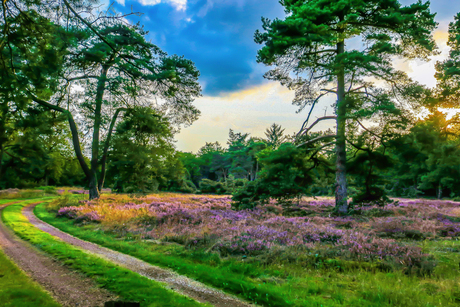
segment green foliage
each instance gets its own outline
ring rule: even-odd
[[[228,193],[225,184],[222,182],[218,182],[207,179],[203,179],[199,184],[200,192],[206,194],[216,194],[220,195]]]
[[[114,185],[114,190],[119,192],[132,193],[145,193],[158,191],[159,187],[169,188],[172,184],[170,181],[181,181],[183,176],[183,167],[177,157],[174,150],[172,129],[167,119],[150,108],[142,108],[138,107],[125,112],[123,119],[117,126],[111,151],[109,153],[109,169],[108,173],[109,177],[108,183]]]
[[[263,31],[255,31],[255,41],[263,46],[258,52],[257,61],[273,67],[264,77],[275,80],[295,91],[293,103],[302,111],[306,106],[311,106],[310,113],[322,97],[332,94],[336,94],[337,100],[334,109],[336,125],[337,129],[336,134],[329,136],[336,138],[336,207],[342,214],[348,211],[347,197],[347,177],[346,124],[353,120],[372,120],[376,122],[398,121],[403,122],[408,115],[407,106],[415,106],[414,101],[426,94],[426,90],[410,80],[404,72],[395,70],[392,61],[395,56],[426,59],[437,48],[431,34],[437,25],[429,8],[429,2],[419,2],[403,7],[398,0],[373,0],[367,1],[345,0],[335,1],[315,0],[307,1],[285,0],[280,2],[286,13],[286,18],[271,20],[262,18]],[[365,47],[358,49],[346,48],[348,40],[359,39]],[[306,135],[311,128],[306,128],[310,115],[300,131]],[[379,80],[387,85],[377,86],[371,80]]]
[[[419,121],[411,130],[409,134],[403,135],[390,141],[390,154],[394,162],[392,167],[385,175],[392,178],[391,183],[387,184],[389,192],[395,196],[416,197],[420,195],[435,196],[440,198],[444,195],[460,195],[458,175],[460,171],[459,167],[460,163],[460,146],[458,137],[456,137],[456,130],[455,126],[450,126],[443,113],[437,112],[423,121]]]
[[[291,200],[304,194],[312,180],[304,154],[301,149],[290,143],[285,143],[275,150],[267,149],[259,153],[258,160],[264,167],[260,173],[258,179],[245,185],[242,189],[236,191],[233,195],[234,204],[235,208],[241,209],[252,208],[261,203],[267,203],[270,198],[276,199],[283,202]]]
[[[275,123],[273,123],[264,133],[266,137],[265,141],[268,146],[274,148],[278,148],[281,144],[285,142],[286,138],[284,135],[284,130],[286,129],[282,129],[281,125],[279,125]]]

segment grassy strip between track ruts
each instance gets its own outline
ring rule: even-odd
[[[42,250],[56,258],[71,268],[81,272],[95,280],[98,285],[118,295],[125,300],[137,301],[141,302],[141,306],[181,306],[185,307],[206,306],[210,305],[201,304],[191,299],[167,289],[160,283],[149,279],[122,267],[113,264],[97,256],[93,255],[60,240],[36,228],[23,216],[21,211],[24,205],[31,202],[30,201],[18,203],[3,209],[2,218],[5,224],[11,228],[17,235],[38,247]]]
[[[0,298],[1,306],[8,307],[28,307],[32,306],[51,307],[56,307],[61,306],[52,297],[50,294],[40,287],[37,283],[33,281],[15,264],[4,254],[0,247]]]

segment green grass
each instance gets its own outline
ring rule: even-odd
[[[13,263],[9,259],[0,248],[0,298],[1,306],[8,307],[28,307],[32,306],[51,307],[55,307],[60,306],[51,296],[50,294],[41,288],[38,284],[34,282],[22,271]]]
[[[423,277],[409,276],[400,271],[386,272],[376,269],[378,264],[360,263],[335,259],[323,261],[312,256],[309,258],[299,254],[299,260],[263,266],[254,261],[249,264],[250,259],[222,259],[217,255],[194,250],[188,250],[180,246],[166,246],[137,241],[120,241],[113,234],[103,232],[98,225],[90,224],[78,227],[71,219],[58,218],[52,213],[47,212],[42,204],[34,209],[38,217],[64,231],[82,239],[128,254],[152,264],[173,269],[177,272],[213,286],[238,295],[253,302],[267,306],[415,306],[457,306],[460,302],[460,276],[458,268],[460,257],[453,253],[446,253],[441,250],[435,254],[440,261],[432,277]],[[435,249],[434,243],[429,243],[426,248],[431,250]],[[450,243],[460,249],[459,241]]]
[[[6,225],[12,229],[18,236],[30,242],[44,251],[58,259],[71,268],[81,272],[90,277],[100,286],[118,295],[125,300],[137,301],[141,302],[141,306],[178,306],[189,307],[206,306],[167,289],[163,285],[124,268],[115,265],[94,255],[87,253],[48,234],[38,229],[29,223],[27,219],[23,216],[21,211],[24,205],[33,201],[28,201],[18,204],[12,205],[4,209],[2,213],[2,218]]]

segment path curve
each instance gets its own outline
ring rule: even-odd
[[[55,298],[57,302],[64,306],[73,306],[86,307],[103,306],[106,301],[116,300],[117,296],[107,291],[96,286],[92,280],[63,266],[57,261],[38,250],[29,243],[19,238],[13,234],[11,230],[6,227],[0,218],[0,249],[14,262],[34,280],[50,293]],[[3,208],[14,203],[0,205],[0,216]]]
[[[33,225],[41,230],[61,239],[66,242],[107,259],[112,262],[148,278],[157,281],[166,283],[173,290],[203,303],[208,303],[218,307],[246,307],[254,305],[242,301],[234,296],[225,293],[221,291],[210,287],[190,278],[180,275],[173,271],[155,266],[131,256],[79,239],[64,232],[44,222],[36,217],[33,212],[34,207],[38,204],[32,204],[27,206],[23,209],[23,213]]]

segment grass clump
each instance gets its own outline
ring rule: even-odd
[[[30,242],[70,267],[90,277],[100,286],[118,295],[124,300],[137,301],[141,302],[141,306],[178,306],[189,307],[206,306],[165,288],[162,284],[149,279],[122,267],[118,266],[66,243],[32,226],[21,213],[24,203],[12,205],[4,209],[2,214],[2,218],[6,225],[22,238]]]
[[[2,306],[7,307],[27,307],[31,306],[52,307],[56,307],[60,306],[51,296],[51,295],[41,288],[38,284],[34,282],[12,262],[8,258],[0,249],[0,301]]]

